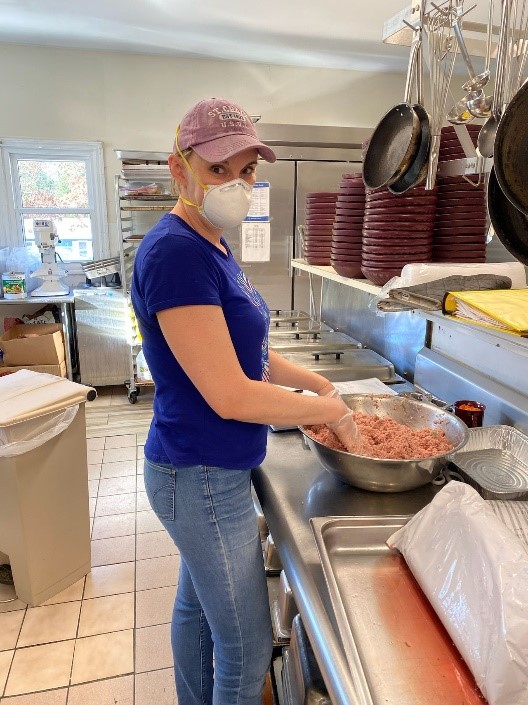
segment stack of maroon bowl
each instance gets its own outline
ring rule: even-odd
[[[442,162],[464,158],[465,154],[454,127],[448,126],[441,129],[441,136],[439,152],[439,161]],[[469,124],[465,126],[474,145],[476,148],[478,135],[481,129],[481,125]]]
[[[331,246],[331,264],[337,273],[346,277],[362,277],[361,266],[362,229],[365,204],[365,188],[361,173],[343,174],[340,184],[340,189],[337,199]]]
[[[437,177],[438,193],[436,215],[433,236],[433,262],[457,262],[478,263],[485,262],[486,250],[487,214],[485,186],[483,180],[479,183],[478,176],[464,177],[458,176],[454,177]],[[464,158],[464,153],[453,127],[442,128],[440,151],[440,162]],[[476,125],[467,125],[472,142],[476,145],[480,126]]]
[[[393,195],[386,187],[367,192],[363,228],[362,255],[362,273],[374,284],[383,285],[394,276],[399,276],[404,265],[409,263],[428,262],[432,261],[432,243],[436,201],[436,188],[432,190],[425,190],[424,186],[418,186],[400,195]]]
[[[303,248],[304,256],[309,264],[318,265],[330,265],[332,233],[337,197],[337,192],[315,192],[306,194],[306,221]]]

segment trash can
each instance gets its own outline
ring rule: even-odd
[[[9,557],[16,593],[20,599],[32,606],[38,605],[68,587],[90,571],[90,528],[85,415],[85,402],[96,397],[94,389],[52,375],[23,370],[0,378],[0,551]]]

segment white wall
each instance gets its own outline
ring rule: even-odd
[[[50,48],[0,44],[0,64],[3,68],[1,88],[0,137],[19,137],[45,139],[97,140],[104,143],[111,254],[117,254],[113,190],[114,175],[119,172],[119,163],[113,154],[113,149],[169,151],[179,119],[192,104],[205,97],[225,97],[241,104],[252,114],[260,114],[265,123],[315,124],[364,127],[373,126],[390,106],[402,100],[404,79],[402,74],[383,74],[325,69],[312,69],[251,63],[165,57],[133,54]]]

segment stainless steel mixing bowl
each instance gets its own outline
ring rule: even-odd
[[[415,429],[429,428],[443,430],[447,439],[453,446],[453,450],[442,454],[425,458],[400,460],[372,458],[332,449],[313,439],[304,427],[300,428],[309,446],[317,457],[322,466],[348,484],[367,490],[379,492],[398,492],[411,489],[427,484],[437,476],[446,463],[446,456],[460,449],[467,441],[468,429],[462,421],[450,413],[431,404],[406,397],[366,395],[342,395],[347,405],[354,411],[390,419]]]

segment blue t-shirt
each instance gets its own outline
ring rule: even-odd
[[[177,306],[198,305],[221,306],[238,359],[246,376],[253,380],[269,381],[268,341],[269,311],[263,299],[246,278],[223,239],[226,254],[200,235],[175,214],[167,214],[144,237],[135,258],[131,297],[143,340],[143,351],[155,384],[154,415],[145,447],[145,456],[153,462],[170,463],[176,466],[206,465],[238,469],[250,469],[262,462],[266,451],[267,425],[222,419],[207,403],[182,369],[168,346],[158,322],[156,312]]]

